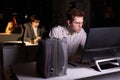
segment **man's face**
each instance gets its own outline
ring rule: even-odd
[[[84,22],[83,17],[77,16],[75,17],[74,17],[73,21],[68,23],[68,25],[71,29],[73,32],[80,32],[81,29],[83,25],[83,20]]]
[[[32,22],[32,26],[37,27],[39,26],[40,22],[39,20],[34,20],[36,21]]]

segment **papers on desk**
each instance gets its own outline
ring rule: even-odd
[[[37,43],[32,44],[29,42],[23,42],[27,45],[25,46],[34,46],[39,44]]]

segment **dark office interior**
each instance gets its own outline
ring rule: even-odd
[[[119,6],[120,8],[119,0],[0,0],[0,33],[4,33],[5,31],[6,26],[8,22],[9,16],[12,15],[17,15],[19,19],[19,24],[22,24],[28,21],[29,20],[29,16],[33,14],[37,14],[40,15],[41,20],[40,25],[45,26],[48,32],[49,32],[50,29],[56,25],[64,25],[66,20],[65,15],[67,11],[68,10],[72,8],[78,8],[84,11],[85,13],[85,17],[84,28],[86,31],[91,27],[111,27],[120,27],[120,11]],[[112,75],[112,72],[109,77],[110,74],[100,77],[99,76],[94,79],[94,77],[91,78],[91,80],[97,80],[103,79],[104,80],[108,78],[109,80],[113,80],[115,79],[110,78],[111,74]],[[119,72],[117,73],[113,74],[113,75],[118,75],[115,77],[119,78],[115,80],[117,80],[119,80],[120,78],[120,77],[118,77]],[[84,80],[90,80],[89,78],[88,78]]]
[[[45,26],[49,30],[55,24],[64,24],[65,16],[65,14],[68,9],[76,7],[83,10],[84,11],[86,15],[85,22],[85,28],[92,27],[103,27],[120,26],[120,16],[119,3],[118,1],[110,0],[88,0],[90,1],[84,0],[69,0],[71,1],[63,0],[29,0],[20,1],[12,0],[1,0],[0,5],[0,13],[1,17],[0,24],[0,31],[3,32],[6,26],[7,20],[11,14],[19,16],[19,22],[22,23],[26,22],[28,17],[32,14],[36,14],[36,13],[40,15],[41,17],[41,24]]]

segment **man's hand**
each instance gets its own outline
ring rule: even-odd
[[[39,36],[34,39],[34,43],[36,43],[41,40],[41,37]]]

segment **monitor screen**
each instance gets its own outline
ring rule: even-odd
[[[120,33],[120,27],[104,27],[100,28],[90,28],[88,33],[86,43],[84,49],[84,50],[81,61],[85,62],[89,62],[94,60],[95,59],[99,58],[114,57],[119,56],[118,52],[120,51],[120,35],[119,37]]]

